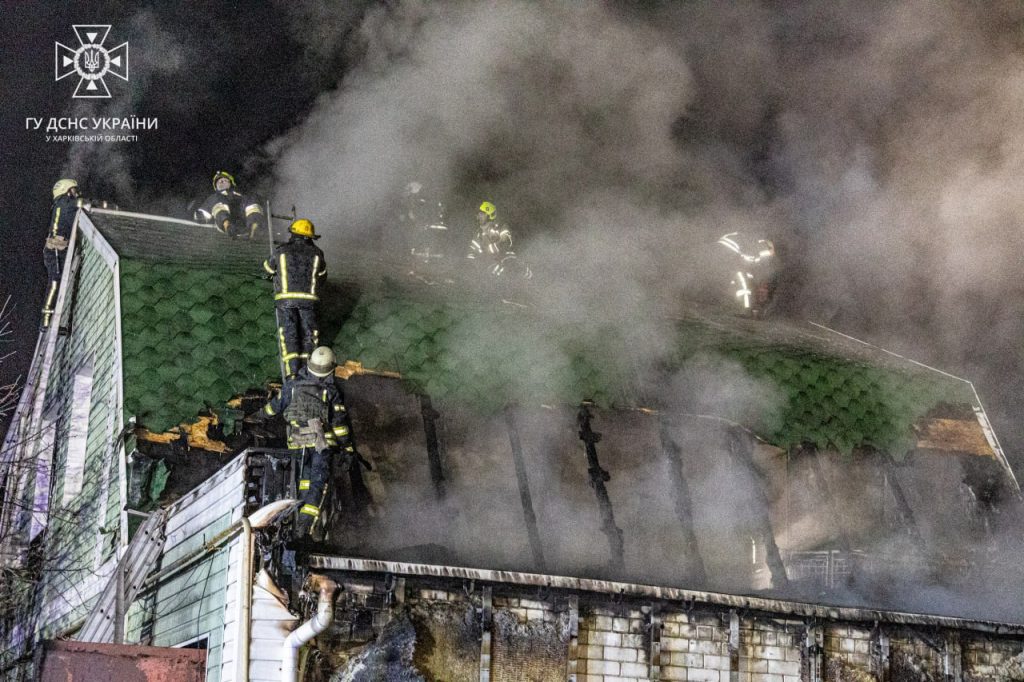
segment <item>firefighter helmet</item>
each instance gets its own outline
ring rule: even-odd
[[[496,216],[496,206],[492,202],[488,201],[483,201],[479,207],[479,211],[485,214],[490,220],[494,220]]]
[[[57,181],[53,187],[52,192],[54,199],[64,195],[72,189],[78,187],[77,180],[66,178]]]
[[[311,354],[307,362],[307,369],[313,375],[319,377],[325,377],[329,375],[333,372],[336,365],[336,359],[335,354],[331,348],[324,346],[319,346]]]
[[[319,235],[316,234],[314,226],[310,220],[302,218],[294,220],[289,227],[289,231],[294,234],[303,237],[314,239],[319,239]]]
[[[213,187],[216,191],[217,187],[217,183],[220,178],[225,178],[229,180],[231,187],[237,186],[235,180],[231,174],[225,171],[218,170],[214,175],[212,181]]]

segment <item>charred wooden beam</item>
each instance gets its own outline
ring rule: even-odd
[[[515,408],[509,404],[504,411],[505,420],[509,436],[523,513],[530,545],[534,561],[538,568],[544,570],[546,566],[541,539],[539,533],[536,516],[533,506],[529,483],[515,416]]]
[[[770,521],[769,514],[770,506],[764,488],[764,482],[754,465],[749,433],[740,428],[733,427],[728,429],[728,451],[735,463],[747,470],[754,479],[753,494],[760,511],[759,520],[761,533],[765,540],[766,550],[766,561],[772,576],[772,583],[775,588],[786,588],[789,583],[786,572]]]
[[[663,416],[659,423],[659,431],[662,448],[668,462],[674,508],[681,525],[683,535],[685,570],[687,575],[701,585],[706,582],[706,571],[700,551],[693,518],[693,506],[689,488],[684,473],[680,448],[670,434],[668,421]]]
[[[440,415],[433,407],[430,395],[420,393],[419,397],[426,441],[431,478],[438,498],[442,500],[445,496],[445,480],[442,466],[439,441],[437,431],[436,422]]]
[[[612,505],[605,484],[610,478],[610,474],[600,466],[595,445],[601,440],[601,434],[593,431],[591,427],[591,414],[587,403],[583,402],[577,414],[577,422],[579,429],[579,437],[583,441],[588,465],[588,471],[591,487],[595,490],[602,522],[602,531],[607,537],[611,551],[611,566],[618,571],[624,570],[624,543],[622,530],[616,525]]]
[[[740,619],[737,611],[734,609],[729,611],[729,632],[727,646],[729,657],[729,682],[739,682],[740,676]]]
[[[648,659],[648,679],[654,681],[661,680],[662,676],[661,672],[662,662],[661,658],[663,622],[659,605],[656,603],[649,606],[648,621],[649,642]]]

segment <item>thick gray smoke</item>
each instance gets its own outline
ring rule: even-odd
[[[666,351],[673,300],[690,294],[716,276],[706,270],[703,247],[733,230],[775,238],[785,267],[783,306],[796,315],[824,321],[980,380],[1000,399],[1020,387],[1022,320],[1018,181],[1024,164],[1024,122],[1021,108],[1024,10],[1018,2],[966,3],[923,1],[844,0],[839,2],[763,3],[458,3],[397,2],[373,9],[363,17],[351,66],[303,123],[267,147],[277,161],[275,195],[323,225],[325,247],[344,269],[344,241],[374,237],[387,225],[394,198],[408,180],[422,179],[449,196],[467,241],[475,202],[491,198],[512,224],[518,253],[538,271],[537,307],[564,321],[620,324],[653,366]],[[715,401],[753,400],[742,379],[724,385]],[[311,51],[337,43],[328,29]]]

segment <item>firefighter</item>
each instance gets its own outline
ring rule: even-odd
[[[296,530],[297,537],[307,536],[313,524],[319,518],[330,476],[332,459],[337,458],[342,470],[349,470],[363,461],[356,451],[349,418],[345,405],[342,385],[335,375],[335,354],[330,348],[322,346],[313,351],[306,366],[294,377],[285,382],[279,394],[267,403],[263,410],[266,416],[282,415],[286,421],[288,448],[301,458],[298,488],[301,503]]]
[[[254,198],[238,191],[234,177],[225,171],[216,171],[212,180],[214,191],[196,211],[194,217],[197,222],[212,224],[218,231],[233,237],[246,237],[253,240],[260,229],[264,228],[265,218],[261,204]]]
[[[314,348],[319,345],[319,333],[316,308],[319,287],[327,272],[326,261],[323,253],[312,241],[320,238],[310,220],[302,218],[294,220],[288,229],[292,235],[289,241],[276,247],[272,258],[266,260],[263,265],[265,271],[274,278],[275,302],[278,324],[278,340],[282,361],[286,368],[286,377],[295,376],[300,366],[306,362]]]
[[[402,195],[398,220],[412,257],[425,263],[444,258],[443,238],[447,231],[445,208],[443,202],[432,196],[419,181],[412,181],[406,185]]]
[[[486,264],[491,274],[497,276],[513,271],[528,279],[533,275],[528,266],[518,264],[516,255],[512,248],[512,237],[509,228],[502,222],[498,220],[496,207],[491,201],[483,201],[477,211],[478,230],[471,241],[467,258],[482,261]]]
[[[731,274],[735,299],[745,310],[755,317],[762,316],[774,297],[778,266],[774,244],[771,240],[764,238],[755,239],[735,232],[721,236],[717,243],[734,254],[733,267]]]
[[[47,271],[48,281],[42,312],[42,328],[48,327],[53,313],[61,277],[64,255],[68,245],[78,208],[89,208],[88,203],[81,197],[78,183],[73,179],[65,178],[57,181],[52,190],[53,201],[50,222],[44,248],[44,263]]]

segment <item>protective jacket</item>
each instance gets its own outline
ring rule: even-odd
[[[247,236],[251,239],[264,223],[264,212],[259,202],[253,197],[240,193],[233,186],[226,190],[216,191],[209,196],[195,214],[196,222],[212,223],[217,230],[231,236]],[[246,230],[241,230],[244,224]]]
[[[331,473],[331,461],[340,453],[342,466],[358,468],[359,456],[356,452],[349,417],[345,407],[342,386],[333,374],[322,378],[312,375],[302,368],[295,377],[286,381],[280,393],[265,406],[264,410],[267,415],[283,414],[287,422],[288,448],[301,457],[297,488],[302,505],[299,510],[298,534],[305,534],[320,515]]]
[[[306,302],[311,305],[319,299],[318,288],[327,272],[324,254],[308,237],[293,236],[290,240],[275,249],[274,257],[265,261],[263,265],[265,271],[274,276],[275,301],[281,304]]]
[[[481,225],[470,244],[469,259],[484,255],[499,259],[512,250],[512,238],[511,233],[507,226],[497,221],[488,221]]]
[[[281,414],[285,417],[288,427],[288,445],[290,449],[313,448],[319,450],[354,447],[349,418],[344,402],[343,390],[337,378],[332,374],[322,378],[312,375],[303,367],[294,378],[286,381],[279,394],[265,405],[264,412],[270,416]],[[322,430],[322,442],[318,431]],[[312,422],[319,421],[319,427]]]

